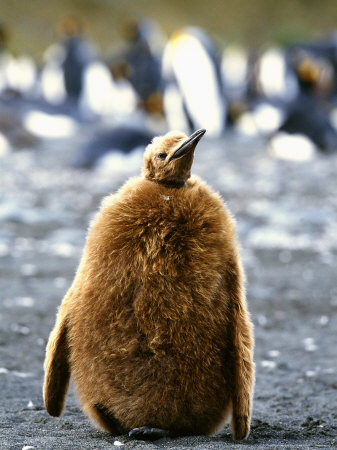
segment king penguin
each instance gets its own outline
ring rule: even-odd
[[[195,147],[206,131],[202,129],[189,136],[175,131],[154,139],[145,150],[142,176],[130,179],[118,192],[105,198],[97,215],[91,224],[82,258],[73,282],[61,305],[47,345],[43,391],[45,406],[50,416],[62,415],[69,382],[71,376],[83,410],[98,426],[114,435],[129,433],[130,437],[143,440],[185,435],[208,435],[220,431],[225,423],[231,421],[233,439],[238,440],[248,437],[250,429],[254,375],[252,326],[246,304],[243,271],[240,260],[234,220],[218,194],[214,192],[199,178],[190,174]]]
[[[214,42],[204,30],[197,27],[186,27],[173,33],[165,47],[162,59],[162,73],[165,84],[164,97],[164,108],[168,126],[172,129],[177,128],[186,130],[198,128],[207,128],[207,136],[215,139],[221,137],[225,130],[227,114],[227,106],[223,85],[217,47]]]

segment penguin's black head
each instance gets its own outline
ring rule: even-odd
[[[190,176],[190,172],[193,161],[194,151],[197,144],[206,131],[205,129],[200,129],[194,133],[189,137],[180,132],[170,132],[163,136],[153,138],[152,143],[147,146],[144,156],[143,175],[147,179],[168,185],[174,187],[183,187]]]

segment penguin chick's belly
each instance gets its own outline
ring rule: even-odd
[[[76,335],[77,345],[71,348],[71,361],[74,384],[85,411],[97,422],[95,403],[99,403],[119,421],[124,429],[129,430],[137,427],[148,426],[170,430],[179,434],[211,434],[224,422],[230,409],[229,389],[226,383],[223,365],[223,356],[216,348],[216,337],[211,333],[207,338],[208,328],[201,326],[201,336],[192,338],[181,332],[181,343],[179,348],[166,335],[167,343],[149,345],[143,334],[137,331],[137,325],[131,321],[123,324],[124,328],[115,324],[118,329],[114,331],[114,326],[104,329],[104,325],[99,331],[89,325],[90,321],[86,324],[86,329],[78,329],[70,324],[70,343],[78,332],[82,334],[81,345]],[[185,323],[187,334],[194,332]],[[99,424],[108,431],[112,431],[103,424]]]

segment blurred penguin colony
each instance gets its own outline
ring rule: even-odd
[[[154,21],[130,19],[121,24],[122,43],[115,46],[109,57],[101,57],[87,37],[80,20],[71,16],[57,25],[59,40],[45,50],[43,63],[38,64],[28,55],[13,56],[8,49],[9,36],[5,25],[0,25],[0,154],[11,149],[33,147],[42,137],[63,137],[75,129],[76,124],[100,123],[90,141],[86,143],[72,163],[77,168],[92,168],[101,157],[110,151],[130,152],[137,148],[145,146],[157,132],[173,129],[189,133],[195,129],[207,128],[207,138],[221,138],[229,129],[246,136],[263,136],[274,151],[285,146],[292,152],[294,159],[301,148],[331,153],[337,152],[337,34],[309,42],[301,42],[284,49],[273,47],[250,53],[239,45],[229,44],[220,49],[205,30],[195,27],[187,27],[176,31],[167,39]],[[163,128],[158,130],[159,122]]]

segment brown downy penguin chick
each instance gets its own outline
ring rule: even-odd
[[[231,419],[234,439],[244,439],[249,435],[254,378],[252,327],[246,307],[243,273],[239,257],[233,219],[218,194],[212,192],[198,177],[190,177],[194,149],[206,130],[200,130],[188,137],[181,133],[170,133],[154,139],[145,152],[143,177],[130,179],[118,192],[105,198],[99,212],[91,225],[81,262],[72,285],[64,298],[48,343],[45,364],[44,399],[47,411],[54,416],[62,415],[70,374],[84,410],[96,424],[114,435],[129,432],[130,437],[152,439],[167,436],[211,434],[220,430],[224,423]]]

